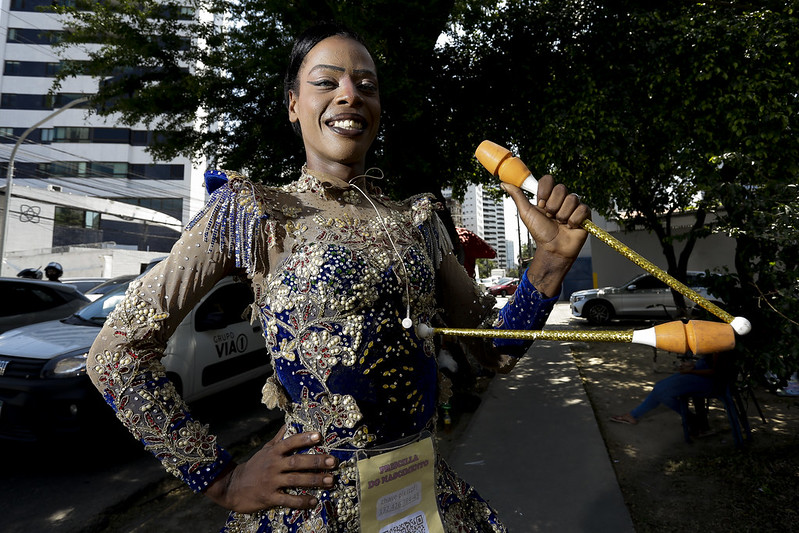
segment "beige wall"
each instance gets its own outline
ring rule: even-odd
[[[592,265],[597,287],[617,286],[645,271],[591,235]],[[688,269],[702,271],[726,266],[732,271],[734,267],[734,258],[735,240],[725,235],[715,234],[697,241],[689,260]],[[621,232],[616,224],[606,222],[599,217],[594,216],[595,223],[627,246],[659,267],[665,269],[666,260],[656,236],[646,231]],[[674,217],[674,233],[686,232],[693,221],[691,217]],[[683,250],[685,243],[681,241],[675,243],[675,251],[677,255]]]

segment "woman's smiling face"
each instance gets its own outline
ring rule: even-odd
[[[381,110],[375,64],[365,47],[353,39],[333,35],[321,41],[310,50],[304,59],[297,78],[297,91],[289,91],[289,117],[292,122],[299,122],[302,134],[309,169],[325,172],[346,179],[363,173],[366,154],[377,134]]]

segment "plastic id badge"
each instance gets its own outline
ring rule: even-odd
[[[358,460],[357,464],[359,479],[360,513],[360,532],[399,533],[444,533],[436,499],[435,482],[435,454],[431,436],[390,451],[368,458]]]

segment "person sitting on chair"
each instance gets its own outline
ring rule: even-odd
[[[687,394],[695,394],[699,396],[705,396],[712,393],[717,380],[713,378],[718,371],[719,353],[707,354],[697,361],[686,361],[681,364],[678,372],[657,382],[647,397],[636,407],[626,414],[611,416],[610,421],[633,425],[637,424],[643,415],[662,404],[681,415],[680,397]],[[695,416],[691,416],[688,420],[694,431],[698,431]]]

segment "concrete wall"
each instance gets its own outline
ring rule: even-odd
[[[151,252],[113,248],[68,247],[59,253],[53,253],[51,249],[16,252],[9,252],[6,259],[7,264],[3,274],[8,277],[14,277],[16,273],[25,268],[44,268],[50,261],[57,261],[63,266],[65,278],[82,277],[104,277],[108,278],[130,274],[139,274],[143,266],[153,259],[165,256],[163,252]]]
[[[624,283],[644,271],[639,267],[591,235],[592,264],[597,287],[616,286]],[[726,266],[733,270],[734,260],[735,240],[725,235],[715,234],[697,241],[689,260],[688,269],[702,271]],[[666,270],[666,260],[656,236],[652,233],[641,230],[630,232],[621,231],[617,225],[603,220],[599,217],[594,216],[594,222],[627,246],[659,267]],[[687,232],[693,218],[687,216],[683,217],[674,217],[673,224],[675,234]],[[677,255],[683,250],[685,242],[675,242],[675,251]]]

